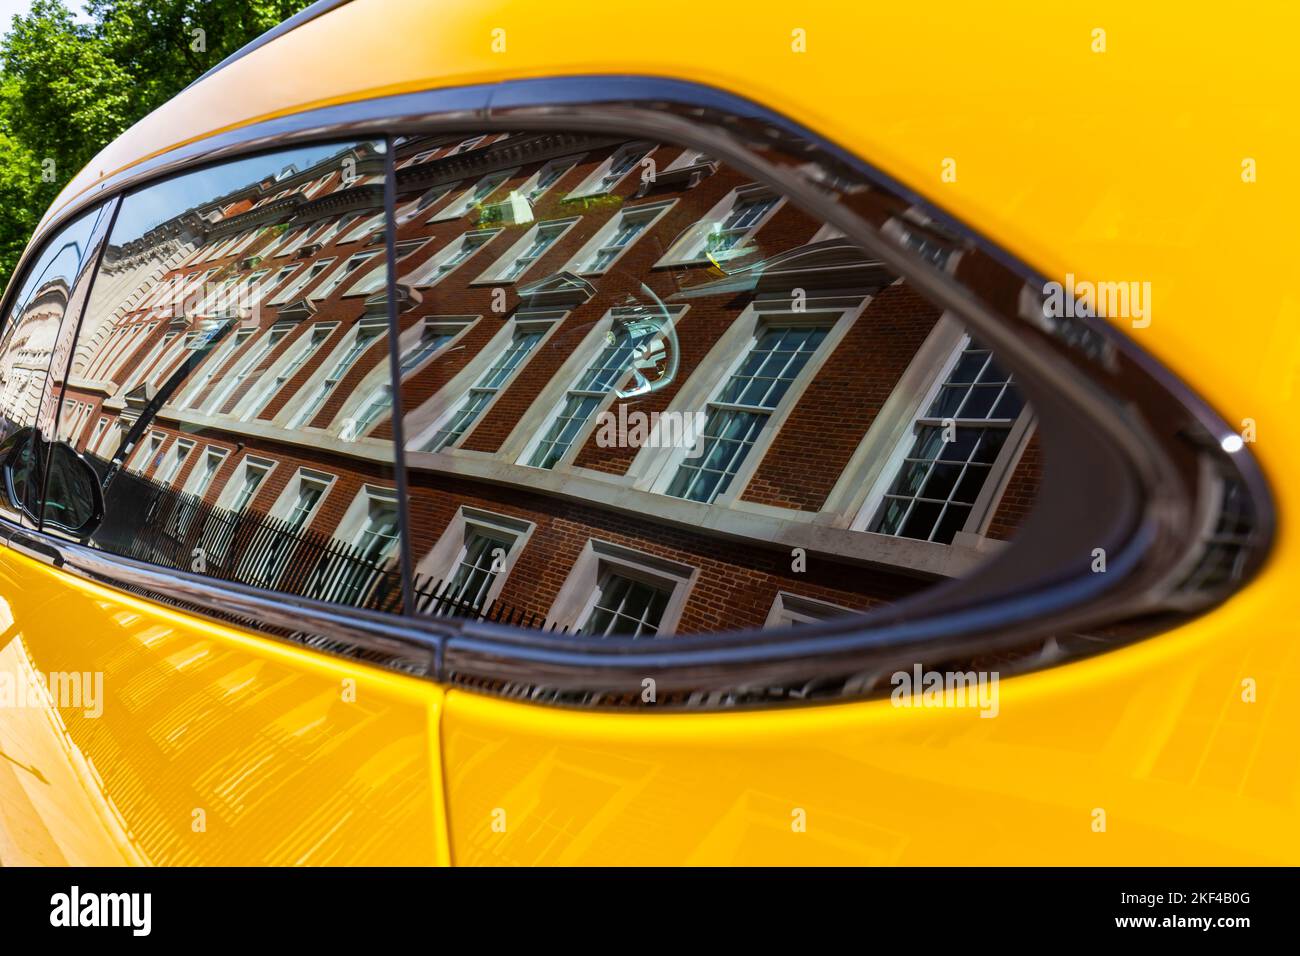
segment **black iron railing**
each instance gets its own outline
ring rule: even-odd
[[[127,470],[117,470],[105,491],[105,518],[90,540],[103,550],[159,565],[192,571],[221,579],[336,603],[385,610],[400,610],[401,583],[396,557],[371,558],[361,548],[251,508],[236,512]],[[94,455],[83,456],[103,476],[111,463]]]
[[[374,560],[357,547],[250,507],[236,512],[125,469],[117,470],[105,491],[105,519],[91,537],[92,544],[107,551],[165,567],[189,570],[220,579],[335,603],[389,611],[401,610],[401,580],[396,556]],[[485,604],[472,602],[456,594],[451,582],[417,574],[412,582],[416,613],[487,621],[529,628],[557,630],[544,616],[518,608],[498,599]],[[111,462],[87,453],[83,456],[103,479]]]

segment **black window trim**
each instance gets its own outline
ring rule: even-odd
[[[402,556],[406,617],[330,605],[135,562],[0,521],[0,540],[88,578],[237,623],[448,682],[562,705],[639,704],[643,678],[656,678],[660,710],[678,703],[704,707],[768,703],[777,698],[845,699],[865,696],[853,675],[905,661],[955,661],[1022,648],[1051,634],[1108,629],[1110,637],[1059,652],[1053,663],[1127,643],[1211,607],[1228,594],[1215,594],[1195,610],[1168,607],[1157,588],[1171,561],[1197,545],[1179,519],[1197,502],[1179,499],[1163,481],[1175,442],[1190,442],[1243,483],[1256,517],[1244,566],[1232,589],[1249,580],[1262,564],[1272,538],[1273,512],[1267,485],[1248,448],[1228,456],[1217,445],[1233,431],[1199,397],[1103,320],[1081,319],[1069,331],[1027,335],[1023,323],[997,310],[916,254],[895,245],[793,169],[815,157],[893,194],[1023,279],[1041,286],[1044,277],[925,199],[835,145],[747,100],[695,83],[641,77],[605,76],[532,80],[405,94],[292,114],[194,142],[124,170],[74,199],[43,225],[14,272],[20,278],[43,239],[90,205],[156,180],[241,156],[313,142],[390,138],[405,134],[548,129],[656,138],[700,149],[770,184],[872,253],[930,299],[953,311],[1018,373],[1044,422],[1059,411],[1076,427],[1074,442],[1051,450],[1067,464],[1086,449],[1092,474],[1072,489],[1086,498],[1091,484],[1124,491],[1110,528],[1087,530],[1108,553],[1107,574],[1081,574],[1077,563],[1044,562],[1031,585],[1001,557],[968,578],[924,591],[928,614],[915,615],[910,601],[857,618],[809,624],[797,630],[734,632],[661,642],[584,642],[577,637],[412,615],[408,553]],[[1120,397],[1100,393],[1085,370],[1096,363],[1078,344],[1080,335],[1121,356],[1132,397],[1159,392],[1170,399],[1147,423],[1120,413]],[[789,164],[776,166],[745,144],[790,144]],[[396,325],[392,228],[388,229],[390,327]],[[828,670],[848,679],[818,692],[817,674]],[[391,225],[396,181],[388,176],[385,212]],[[396,441],[396,469],[405,481],[404,448]],[[390,368],[397,371],[396,336],[390,334]],[[0,315],[7,314],[15,283],[10,283]],[[1034,382],[1052,382],[1052,392],[1032,390]],[[306,621],[320,640],[303,637]],[[1024,554],[1021,539],[1006,554]],[[405,656],[424,663],[405,667]]]

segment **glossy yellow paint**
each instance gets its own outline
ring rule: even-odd
[[[341,865],[447,863],[447,853],[436,737],[443,694],[435,685],[251,637],[68,576],[0,547],[0,680],[11,686],[35,673],[103,675],[83,681],[81,705],[10,699],[0,715],[0,864]]]
[[[1289,287],[1300,137],[1294,118],[1296,12],[1280,7],[1182,19],[1159,7],[1100,1],[1083,13],[1032,3],[1005,3],[996,14],[981,5],[697,3],[680,0],[604,9],[597,23],[583,2],[357,0],[237,62],[148,118],[95,161],[64,197],[94,188],[96,179],[175,145],[275,115],[382,94],[536,76],[613,73],[664,76],[710,83],[791,116],[901,180],[1050,276],[1152,283],[1152,324],[1130,334],[1210,400],[1230,423],[1254,420],[1257,456],[1274,479],[1300,469],[1300,429],[1292,412],[1300,363],[1297,293]],[[368,741],[409,741],[411,762],[422,715],[441,716],[452,858],[459,862],[1295,863],[1300,860],[1300,671],[1291,579],[1300,563],[1300,543],[1288,518],[1300,498],[1298,484],[1275,479],[1281,527],[1272,560],[1248,590],[1203,619],[1119,652],[1002,683],[999,717],[986,721],[970,711],[898,710],[883,702],[721,715],[637,716],[568,712],[499,701],[367,674],[383,704]],[[25,636],[73,611],[40,653],[55,656],[59,640],[91,641],[107,664],[124,655],[148,679],[167,680],[166,706],[205,708],[220,678],[178,665],[189,647],[209,644],[292,685],[309,710],[346,667],[70,582],[67,599],[21,620]],[[287,712],[255,712],[250,703],[217,736],[269,735],[273,755],[319,786],[316,803],[342,779],[382,793],[393,763],[348,764],[323,741],[298,750],[275,725]],[[187,814],[200,771],[180,772],[159,743],[150,769],[170,782],[157,812]],[[414,828],[400,848],[408,858],[438,842],[414,810],[389,822]],[[153,725],[135,716],[113,735],[127,753]],[[20,588],[53,572],[3,556]],[[193,840],[157,841],[159,862],[182,858]],[[164,648],[152,649],[140,636],[156,625],[170,630]],[[230,833],[225,859],[257,858]],[[123,629],[113,616],[129,606],[141,618]],[[792,30],[806,30],[807,53],[792,51]],[[956,160],[956,182],[940,180],[944,159]],[[1244,679],[1256,681],[1258,702],[1242,701]],[[338,853],[360,858],[355,846],[335,833]],[[1093,832],[1094,809],[1106,811],[1106,833]],[[494,30],[505,30],[505,52],[493,52]],[[1255,161],[1257,181],[1243,180],[1244,161]],[[281,861],[299,851],[277,841]],[[806,833],[790,826],[805,811]]]

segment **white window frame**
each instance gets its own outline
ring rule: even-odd
[[[566,627],[575,635],[586,624],[600,595],[597,589],[609,571],[669,592],[669,597],[656,629],[655,637],[663,637],[674,633],[699,572],[695,567],[646,553],[608,541],[593,538],[587,540],[552,604],[548,618],[556,628]]]
[[[891,446],[850,526],[853,530],[875,534],[913,543],[950,547],[959,543],[964,534],[981,534],[995,511],[1002,489],[1032,432],[1033,414],[1028,402],[1024,401],[1015,419],[1006,424],[1003,419],[995,419],[983,427],[1004,430],[1006,436],[964,521],[950,544],[907,536],[868,531],[889,489],[894,483],[915,442],[918,422],[931,417],[926,414],[972,339],[970,332],[961,329],[955,343],[930,377],[918,401],[913,403],[899,438]],[[962,425],[959,418],[956,427],[982,427],[977,423]]]
[[[345,281],[365,268],[368,262],[384,255],[383,250],[366,250],[353,253],[341,261],[331,272],[325,281],[321,282],[308,297],[314,301],[327,298]]]
[[[307,485],[319,488],[320,494],[304,514],[303,519],[291,532],[297,537],[310,528],[333,487],[336,477],[332,474],[303,466],[298,468],[277,497],[268,512],[269,516],[288,524],[297,509],[298,501]],[[284,570],[284,564],[291,551],[292,545],[272,551],[271,546],[255,557],[256,566],[246,568],[247,575],[257,579],[263,587],[273,589]],[[272,542],[283,542],[285,537],[278,535],[273,538]]]
[[[435,357],[457,343],[469,328],[478,320],[480,316],[430,316],[403,333],[399,338],[399,351],[401,374],[403,379],[421,370]],[[435,335],[450,334],[450,338],[409,368],[404,367],[408,355],[415,354],[425,340],[426,332]]]
[[[280,306],[290,303],[301,294],[303,289],[327,273],[337,260],[333,257],[313,261],[305,266],[283,290],[272,298],[268,300],[267,304],[273,306]]]
[[[828,602],[807,597],[786,591],[779,591],[775,598],[764,625],[765,628],[791,627],[797,625],[836,619],[845,616],[863,613]]]
[[[172,445],[164,457],[155,477],[156,480],[171,487],[173,481],[184,467],[185,461],[189,454],[193,452],[196,444],[193,439],[178,438]]]
[[[144,476],[149,469],[151,462],[162,450],[166,442],[167,434],[161,431],[150,431],[146,439],[139,444],[132,454],[132,463],[128,470]]]
[[[416,288],[431,288],[456,271],[481,252],[500,233],[502,229],[474,229],[465,232],[431,256],[419,265],[405,273],[399,281],[403,284]],[[463,250],[466,242],[480,237],[484,238],[451,268],[439,275],[438,271]]]
[[[480,608],[488,607],[498,598],[519,555],[523,552],[536,526],[534,522],[484,510],[467,505],[461,505],[432,548],[417,563],[416,572],[441,582],[445,591],[466,554],[471,534],[476,532],[498,540],[503,539],[508,543],[501,561],[502,568],[493,574],[492,580],[482,599]]]
[[[208,385],[228,362],[246,344],[255,339],[256,329],[250,328],[237,328],[230,332],[228,340],[207,356],[199,366],[204,371],[186,390],[176,406],[181,411],[200,408],[204,403],[204,393]]]
[[[532,407],[546,409],[545,415],[526,414],[515,432],[528,436],[515,460],[520,466],[542,469],[541,465],[531,465],[530,460],[549,433],[552,426],[595,362],[608,346],[608,338],[620,324],[635,324],[640,318],[638,309],[616,307],[606,312],[577,346],[539,394]],[[617,399],[616,386],[609,389],[563,455],[547,470],[561,471],[570,466],[599,424],[600,417]],[[665,324],[665,334],[672,335],[671,331],[682,319],[689,307],[685,305],[668,306],[673,315]],[[630,364],[620,378],[625,378],[632,368]]]
[[[405,204],[399,209],[395,218],[398,225],[403,225],[415,220],[422,214],[432,209],[460,186],[460,181],[433,186]],[[433,221],[431,212],[430,219],[426,220],[426,224]]]
[[[229,450],[217,445],[206,445],[201,454],[201,458],[198,465],[192,469],[182,490],[186,493],[202,499],[210,489],[226,460],[229,454]],[[217,464],[206,482],[202,481],[204,474],[201,467],[211,459],[216,459]]]
[[[227,480],[216,500],[216,507],[230,511],[234,514],[241,514],[253,505],[278,465],[277,460],[247,453]],[[249,497],[239,511],[235,511],[234,506],[243,492],[250,469],[262,470],[262,476]]]
[[[358,241],[383,228],[383,220],[384,214],[382,210],[362,218],[359,224],[337,241],[339,245]]]
[[[551,253],[573,227],[580,221],[580,216],[571,218],[537,221],[486,270],[469,285],[493,285],[519,282],[536,267],[537,263]],[[508,273],[534,244],[535,238],[542,229],[557,229],[555,237],[542,251],[528,261],[522,270],[514,276],[506,277]]]
[[[740,252],[746,250],[756,235],[786,204],[786,196],[765,184],[751,183],[734,189],[721,199],[698,221],[673,242],[663,256],[655,263],[655,267],[701,264],[712,261],[708,250],[709,238],[735,211],[747,202],[771,198],[776,201],[724,252]],[[725,254],[711,257],[725,260]]]
[[[647,141],[638,141],[623,144],[601,163],[573,190],[568,194],[568,198],[585,198],[609,194],[620,185],[625,178],[640,166],[643,161],[654,153],[658,144]],[[638,154],[632,164],[615,178],[611,179],[611,171],[625,158],[634,153]]]
[[[600,276],[612,269],[639,241],[649,234],[676,203],[674,199],[662,201],[623,206],[597,230],[568,262],[562,270],[586,276]],[[596,260],[622,230],[624,221],[630,218],[645,221],[639,232],[618,248],[612,259],[602,267],[596,268]]]
[[[553,319],[524,319],[516,317],[509,320],[472,362],[444,389],[430,401],[435,402],[451,388],[457,387],[457,396],[433,422],[407,439],[408,447],[416,451],[428,453],[446,452],[458,448],[478,423],[486,417],[502,394],[507,391],[538,350],[542,348],[558,323]],[[457,416],[475,392],[490,392],[489,398],[455,438],[437,451],[425,448],[451,420]],[[490,387],[483,384],[487,376],[514,346],[517,337],[535,332],[540,334],[538,341],[519,360],[499,383]],[[473,378],[465,378],[471,372]]]
[[[674,500],[729,508],[738,502],[749,482],[793,408],[862,311],[864,303],[852,308],[810,309],[804,312],[785,311],[775,307],[747,307],[705,357],[672,401],[670,411],[684,412],[701,410],[707,414],[710,406],[766,330],[773,326],[809,325],[828,328],[827,335],[775,407],[766,412],[766,420],[725,491],[708,503],[682,498]],[[689,448],[660,449],[644,447],[633,460],[630,472],[639,476],[635,486],[664,496]]]
[[[535,203],[553,189],[581,162],[587,157],[585,153],[550,160],[545,163],[514,191],[531,203]],[[558,168],[559,173],[548,185],[539,188],[539,184],[544,177]]]
[[[385,339],[388,328],[386,318],[363,319],[352,326],[295,396],[282,412],[287,430],[297,430],[310,427],[309,422],[318,415],[334,391],[368,351],[378,342]],[[386,353],[382,365],[387,370]],[[368,333],[363,344],[363,332]]]
[[[507,169],[493,171],[485,174],[476,181],[474,185],[465,190],[457,199],[427,220],[429,223],[451,220],[467,215],[475,205],[482,205],[513,176],[519,172],[519,166]]]
[[[101,417],[97,422],[90,438],[85,448],[94,454],[98,454],[98,447],[106,431],[110,420],[106,417]]]
[[[220,408],[247,378],[262,358],[269,354],[288,334],[292,329],[292,324],[285,322],[277,322],[270,327],[247,348],[246,353],[228,375],[224,376],[221,385],[200,404],[199,410],[209,414],[220,414]]]
[[[276,363],[264,372],[265,384],[244,397],[231,413],[241,421],[254,420],[270,401],[272,397],[292,379],[320,348],[324,346],[338,328],[338,322],[318,322],[307,326]]]

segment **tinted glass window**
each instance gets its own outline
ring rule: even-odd
[[[700,152],[670,144],[574,134],[520,133],[406,139],[397,154],[401,388],[419,613],[484,618],[602,637],[640,638],[811,622],[892,603],[980,565],[1010,536],[1034,500],[1040,466],[1030,414],[1013,380],[983,345],[896,275],[773,188]],[[932,224],[902,208],[884,227],[941,269],[958,270],[960,257]]]
[[[22,512],[35,512],[36,486],[33,469],[37,459],[38,446],[34,429],[50,419],[49,403],[56,399],[50,381],[50,367],[66,360],[66,348],[84,291],[82,283],[107,212],[102,206],[81,216],[57,233],[46,245],[22,277],[0,333],[0,453],[4,476],[0,484],[0,516],[32,523]]]
[[[388,404],[390,373],[383,207],[384,144],[360,142],[313,146],[214,166],[151,186],[123,199],[68,368],[58,432],[94,466],[104,487],[103,520],[89,542],[100,549],[223,579],[355,606],[388,608],[400,604],[397,504]]]

